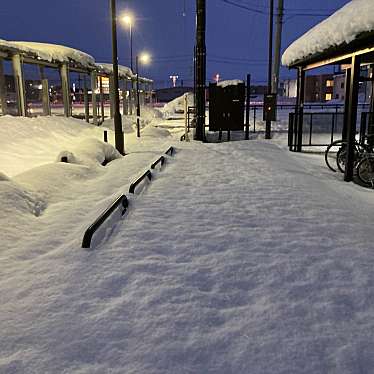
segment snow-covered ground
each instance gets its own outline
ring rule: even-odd
[[[374,263],[372,222],[374,218],[373,191],[341,182],[341,177],[328,171],[321,156],[293,154],[286,150],[287,135],[280,134],[271,141],[256,139],[217,144],[185,143],[178,142],[183,126],[183,121],[166,121],[151,112],[144,117],[140,141],[136,137],[132,120],[124,122],[128,156],[120,157],[111,146],[100,142],[103,130],[80,121],[55,117],[30,119],[0,118],[1,151],[0,166],[0,224],[2,228],[0,256],[0,373],[223,373],[344,373],[370,373],[374,365]],[[122,220],[109,222],[99,234],[92,251],[80,249],[83,231],[115,197],[127,191],[130,181],[170,145],[177,146],[177,155],[168,158],[167,165],[147,188],[130,198],[130,210]],[[54,162],[63,154],[70,156],[73,163]],[[114,159],[106,167],[100,165],[104,158]],[[113,145],[113,133],[109,129],[109,141]]]

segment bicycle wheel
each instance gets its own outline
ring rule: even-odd
[[[345,172],[345,168],[347,149],[346,144],[345,144],[341,146],[337,153],[336,158],[336,163],[339,171],[343,173]]]
[[[364,184],[368,186],[374,187],[374,158],[364,158],[358,163],[356,168],[357,170],[357,175],[360,181]]]
[[[329,169],[334,172],[338,171],[331,165],[336,163],[336,157],[335,148],[338,147],[340,148],[344,142],[342,141],[344,140],[338,140],[333,142],[327,147],[327,148],[325,152],[325,162]]]
[[[346,158],[347,152],[347,147],[345,142],[341,147],[337,153],[336,158],[336,160],[337,166],[340,172],[344,173],[345,171]],[[355,164],[359,161],[362,156],[366,151],[365,147],[356,142],[354,146],[354,162]]]

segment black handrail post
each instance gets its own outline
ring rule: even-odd
[[[333,141],[334,135],[335,125],[335,121],[334,112],[332,115],[332,119],[331,134],[331,144]]]
[[[247,74],[246,96],[246,120],[245,135],[245,139],[248,140],[249,140],[249,122],[250,104],[250,91],[251,79],[251,75],[249,74]]]
[[[256,133],[256,106],[254,106],[254,114],[253,129],[253,133]]]

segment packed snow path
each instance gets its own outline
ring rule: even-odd
[[[319,165],[284,151],[274,144],[260,141],[217,144],[183,144],[176,155],[150,185],[134,200],[129,215],[115,227],[110,238],[91,252],[75,248],[65,249],[66,257],[61,257],[61,253],[43,259],[2,285],[1,344],[0,372],[57,373],[209,373],[235,374],[294,373],[372,373],[374,369],[374,235],[371,229],[374,215],[372,191],[339,181]],[[31,282],[28,288],[23,282]]]

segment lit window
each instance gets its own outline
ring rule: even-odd
[[[328,101],[332,100],[332,94],[330,93],[326,93],[325,98],[326,101]]]
[[[332,80],[327,80],[326,83],[326,87],[333,87],[334,85],[334,81]]]

